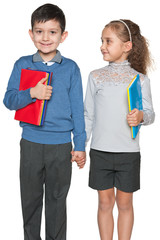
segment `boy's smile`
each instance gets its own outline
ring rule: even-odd
[[[29,33],[31,38],[39,52],[39,53],[44,61],[50,61],[56,54],[57,46],[64,41],[68,34],[67,32],[63,32],[62,34],[59,22],[53,19],[45,22],[35,22],[33,29],[34,30],[29,30]]]

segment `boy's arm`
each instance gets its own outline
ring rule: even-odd
[[[85,151],[85,144],[86,136],[85,129],[84,116],[83,97],[82,83],[80,71],[77,65],[75,65],[74,68],[71,79],[71,86],[69,96],[70,94],[70,99],[72,118],[74,127],[73,130],[74,152],[75,151]]]
[[[47,79],[47,77],[42,79],[34,88],[30,88],[26,90],[22,91],[19,91],[20,78],[21,74],[21,69],[19,69],[17,65],[16,63],[11,74],[8,85],[7,90],[5,94],[4,101],[3,101],[5,106],[9,109],[12,110],[17,110],[22,108],[33,102],[35,102],[36,99],[44,99],[49,100],[51,96],[52,91],[52,87],[50,86],[43,85],[43,81],[44,83]]]
[[[6,107],[11,110],[17,110],[24,107],[29,104],[35,101],[35,99],[32,99],[30,93],[30,89],[28,89],[24,91],[19,91],[20,78],[21,74],[21,69],[19,68],[17,63],[15,63],[14,67],[11,74],[8,84],[7,90],[5,94],[3,102]]]

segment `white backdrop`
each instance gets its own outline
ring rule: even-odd
[[[67,25],[66,29],[70,34],[64,43],[58,48],[64,56],[71,58],[77,62],[81,70],[85,95],[88,74],[91,70],[107,65],[102,59],[100,51],[101,39],[101,32],[105,24],[112,20],[121,18],[125,19],[129,19],[139,24],[143,35],[150,41],[150,47],[155,63],[155,70],[149,73],[151,84],[154,108],[156,113],[156,119],[154,124],[150,126],[141,128],[141,140],[140,138],[142,159],[141,166],[141,190],[134,194],[135,217],[135,221],[132,238],[134,240],[144,239],[148,240],[160,238],[159,227],[160,201],[159,187],[160,181],[160,162],[159,151],[160,121],[160,99],[159,95],[160,83],[160,52],[159,41],[160,39],[159,26],[160,21],[158,0],[147,1],[133,0],[135,1],[121,0],[109,1],[105,0],[93,1],[58,0],[49,2],[57,5],[64,10],[67,21]],[[1,192],[0,203],[0,239],[8,240],[12,239],[19,240],[23,240],[23,227],[21,209],[19,179],[19,143],[21,136],[21,130],[17,121],[13,120],[14,116],[14,112],[7,110],[2,103],[8,80],[14,63],[20,56],[33,54],[36,50],[28,34],[31,13],[38,7],[47,2],[42,0],[29,0],[25,1],[21,0],[10,1],[1,2],[0,13],[0,30],[1,34],[0,41],[1,51],[0,64],[1,68],[0,99],[0,136],[1,142],[0,146],[1,150],[0,171],[0,188]],[[99,238],[97,223],[97,192],[88,187],[89,157],[88,158],[89,145],[87,148],[87,164],[83,170],[79,170],[75,164],[73,164],[72,182],[67,202],[68,208],[68,240],[98,240]],[[42,223],[42,238],[44,239],[44,217]],[[117,240],[116,227],[116,222],[115,227],[114,239]],[[114,213],[116,218],[118,213],[115,207]]]

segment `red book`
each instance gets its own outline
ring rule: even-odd
[[[23,108],[16,111],[15,116],[14,118],[17,120],[28,123],[36,125],[41,126],[43,125],[48,101],[46,100],[40,100],[36,99],[36,101],[30,104]],[[21,76],[19,90],[26,90],[32,87],[35,87],[37,84],[41,79],[46,77],[46,73],[48,76],[47,81],[43,84],[48,85],[50,86],[53,73],[52,72],[48,72],[36,70],[26,69],[22,69],[21,72]]]

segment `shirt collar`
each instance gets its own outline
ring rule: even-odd
[[[57,50],[56,54],[53,59],[48,62],[54,62],[61,63],[62,59],[61,53]],[[40,55],[38,51],[33,55],[33,62],[44,62],[44,61]]]
[[[109,62],[109,65],[113,67],[121,67],[130,65],[130,62],[127,60],[123,60],[125,61],[117,63],[113,62]]]

